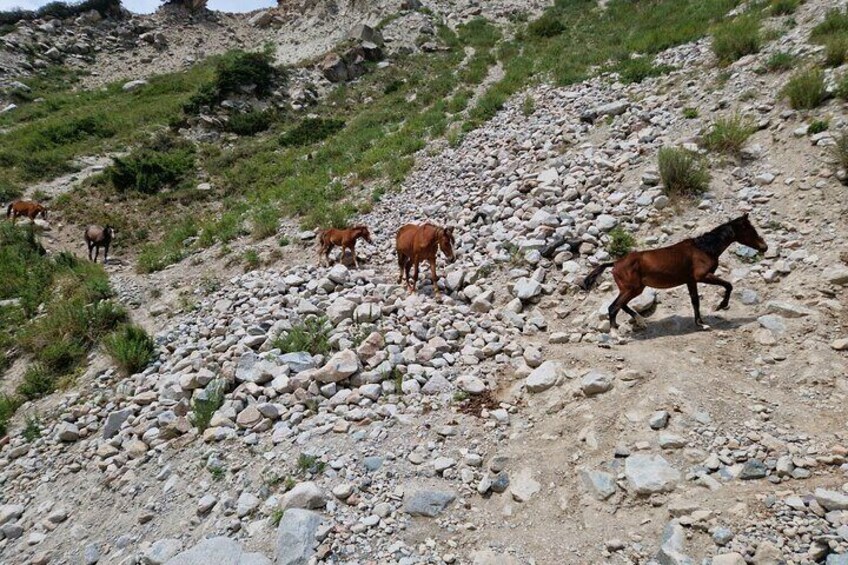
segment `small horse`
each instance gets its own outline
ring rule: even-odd
[[[342,250],[340,260],[344,257],[346,250],[349,249],[353,258],[354,266],[359,267],[355,251],[355,246],[358,239],[363,239],[371,245],[372,242],[369,230],[365,225],[358,225],[345,229],[337,229],[333,228],[325,230],[321,230],[319,234],[319,266],[322,262],[322,257],[328,265],[330,263],[329,254],[335,246],[340,246]]]
[[[405,275],[407,289],[414,294],[418,279],[420,262],[425,260],[429,261],[432,280],[435,294],[439,296],[439,289],[437,284],[436,261],[437,250],[441,249],[450,264],[455,261],[453,227],[439,227],[426,223],[421,225],[409,224],[402,226],[397,233],[396,240],[396,248],[400,273],[398,280],[399,285],[403,280]],[[410,270],[414,264],[414,274],[410,279]]]
[[[7,218],[11,217],[14,224],[19,216],[25,216],[34,221],[40,214],[43,219],[47,220],[47,209],[42,205],[32,201],[21,200],[10,203],[7,209]]]
[[[103,227],[92,225],[87,227],[84,233],[84,239],[87,246],[89,259],[96,262],[98,257],[100,248],[104,247],[104,255],[103,264],[107,263],[109,248],[114,236],[114,231],[112,227],[108,225]],[[94,251],[94,255],[92,259],[92,251]]]
[[[644,327],[644,319],[627,305],[630,301],[641,294],[646,286],[661,289],[670,288],[686,284],[689,292],[695,316],[695,324],[703,329],[709,329],[701,318],[697,283],[721,286],[725,289],[724,296],[717,309],[723,310],[728,308],[732,284],[714,275],[719,263],[718,259],[731,243],[737,242],[762,252],[767,251],[768,246],[750,222],[747,213],[698,237],[687,239],[673,245],[653,250],[632,252],[617,261],[601,264],[591,271],[579,286],[586,292],[593,287],[604,270],[613,265],[612,273],[620,293],[608,308],[611,329],[617,329],[616,317],[619,310],[623,310],[632,317],[636,325]]]

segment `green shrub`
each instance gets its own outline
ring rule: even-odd
[[[650,57],[637,57],[623,59],[614,69],[619,75],[622,81],[628,83],[640,83],[645,79],[654,76],[658,76],[669,72],[673,68],[667,65],[654,65]]]
[[[128,324],[115,331],[104,339],[104,346],[107,352],[124,375],[128,376],[140,372],[152,359],[155,349],[153,341],[143,328]]]
[[[89,138],[110,138],[117,132],[111,125],[105,115],[100,114],[71,119],[46,126],[38,132],[38,136],[32,141],[30,145],[38,148],[59,147],[82,141]]]
[[[245,266],[245,271],[249,271],[257,269],[259,267],[261,262],[258,253],[255,249],[249,249],[244,252],[243,257],[244,262]]]
[[[261,96],[268,94],[273,84],[276,72],[273,63],[273,53],[269,50],[261,52],[247,52],[236,50],[223,55],[216,67],[215,85],[222,96],[240,92],[250,87],[255,87],[254,93]]]
[[[770,72],[786,71],[792,69],[795,65],[796,61],[796,57],[786,52],[774,52],[766,62],[766,69]]]
[[[198,428],[201,433],[209,427],[212,418],[214,414],[223,403],[224,399],[225,384],[221,381],[217,380],[213,380],[206,388],[202,396],[196,397],[192,403],[192,415],[190,419],[191,423]]]
[[[828,11],[823,21],[812,29],[811,34],[811,39],[819,43],[825,43],[829,38],[843,34],[848,33],[848,11],[843,11],[835,8]]]
[[[529,34],[536,37],[543,38],[549,38],[557,36],[563,33],[566,28],[564,24],[553,15],[549,13],[545,13],[540,17],[529,24],[527,28]]]
[[[824,72],[818,68],[810,68],[799,72],[793,75],[784,87],[782,93],[784,97],[788,98],[793,109],[810,109],[815,108],[822,104],[827,98],[827,93],[825,83]]]
[[[0,12],[0,25],[13,24],[23,20],[58,18],[63,19],[70,18],[95,9],[103,16],[118,13],[121,6],[121,0],[86,0],[81,2],[71,3],[56,1],[47,3],[33,11],[17,8]]]
[[[191,144],[174,136],[158,135],[154,141],[141,147],[126,157],[115,158],[113,165],[107,169],[106,174],[115,188],[120,192],[135,191],[145,194],[153,194],[168,186],[175,185],[186,179],[195,167],[195,150]]]
[[[826,120],[815,120],[808,126],[807,133],[810,135],[814,135],[826,131],[829,127],[829,122]]]
[[[25,427],[22,433],[23,438],[28,442],[33,442],[41,437],[41,423],[39,417],[35,414],[28,414],[25,419]]]
[[[226,131],[242,136],[251,136],[266,130],[270,127],[273,121],[273,112],[269,111],[252,110],[244,113],[237,113],[230,116],[225,126]]]
[[[760,20],[752,15],[742,15],[718,25],[712,34],[712,49],[720,64],[726,65],[735,61],[746,55],[757,53],[760,49],[762,41],[760,29]]]
[[[27,400],[35,400],[47,395],[54,391],[56,386],[56,376],[49,371],[46,367],[40,364],[32,364],[26,371],[16,390],[17,394]]]
[[[842,131],[835,139],[835,144],[832,146],[830,151],[832,156],[836,162],[838,167],[842,169],[848,170],[848,132]]]
[[[620,227],[616,227],[608,233],[610,240],[607,246],[607,250],[613,258],[619,258],[629,254],[636,242],[635,238],[629,233]]]
[[[253,215],[251,225],[252,229],[251,232],[254,239],[258,240],[275,235],[278,229],[280,215],[278,209],[272,206],[263,206],[255,211]]]
[[[691,152],[681,148],[664,147],[659,151],[658,160],[659,171],[665,193],[674,196],[686,196],[700,194],[708,190],[711,177],[702,159]]]
[[[795,12],[800,3],[800,0],[772,0],[769,8],[772,15],[776,16],[789,15]]]
[[[829,67],[838,67],[845,63],[848,58],[848,35],[841,35],[841,36],[830,38],[825,44],[825,65]]]
[[[709,132],[704,136],[703,141],[704,146],[711,151],[724,153],[738,155],[743,147],[746,141],[756,130],[756,125],[749,119],[738,114],[733,115],[716,119],[712,125]]]
[[[301,122],[293,129],[283,134],[280,138],[280,144],[285,147],[299,147],[313,144],[323,140],[341,131],[345,127],[345,123],[342,119],[324,118],[307,118]]]
[[[848,100],[848,73],[846,73],[837,79],[836,89],[835,92],[836,96],[844,100]]]
[[[536,108],[536,104],[534,98],[528,94],[523,100],[521,109],[522,113],[525,117],[528,117],[534,113]]]
[[[388,95],[398,91],[403,88],[404,84],[405,84],[403,80],[393,79],[385,85],[383,90],[384,94]]]
[[[689,119],[695,119],[700,115],[697,109],[693,107],[687,107],[683,109],[683,114],[684,118]]]
[[[8,423],[21,403],[19,399],[15,397],[0,393],[0,438],[4,437],[8,431]]]
[[[197,235],[198,231],[194,220],[190,218],[175,226],[173,230],[167,233],[164,239],[160,243],[144,245],[137,260],[136,270],[140,273],[150,273],[163,269],[169,265],[179,262],[185,257],[189,250],[189,241]]]
[[[311,317],[301,324],[295,326],[285,334],[277,337],[272,343],[272,347],[279,349],[284,353],[307,352],[313,355],[320,354],[325,354],[330,351],[329,338],[329,325],[325,317]]]

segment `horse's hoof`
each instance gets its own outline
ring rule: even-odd
[[[729,310],[729,304],[724,303],[720,303],[716,309],[717,311],[728,310]]]
[[[699,329],[703,331],[710,331],[711,327],[709,325],[701,323],[702,324],[698,324]]]

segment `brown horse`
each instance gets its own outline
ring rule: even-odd
[[[694,310],[696,325],[708,330],[701,317],[697,283],[721,286],[725,289],[724,296],[717,309],[723,310],[728,308],[732,284],[714,275],[719,263],[718,259],[731,243],[737,242],[764,253],[769,247],[750,222],[747,213],[742,216],[724,224],[698,237],[687,239],[673,245],[653,250],[632,252],[615,262],[601,264],[589,273],[579,286],[584,290],[590,290],[604,270],[613,265],[612,274],[620,292],[608,309],[611,330],[617,328],[616,318],[618,311],[623,309],[640,327],[645,321],[627,305],[631,300],[640,295],[646,286],[662,289],[670,288],[686,284]]]
[[[337,229],[333,228],[325,230],[321,230],[319,234],[319,266],[324,258],[328,265],[330,261],[329,254],[335,246],[340,246],[342,250],[340,260],[344,257],[346,250],[350,250],[355,265],[358,269],[358,263],[355,251],[355,246],[358,239],[363,239],[370,244],[372,242],[369,230],[365,225],[360,225],[345,229]]]
[[[10,203],[7,209],[7,218],[11,217],[14,224],[19,216],[25,216],[34,221],[39,214],[43,219],[47,220],[47,209],[42,205],[32,201],[21,200]]]
[[[420,262],[425,260],[429,262],[432,280],[435,294],[439,295],[439,289],[437,284],[436,259],[437,250],[441,249],[450,264],[455,261],[453,227],[438,227],[428,223],[420,225],[410,224],[402,226],[397,233],[396,240],[396,247],[400,272],[398,280],[399,285],[406,278],[407,288],[414,293],[418,278]],[[410,270],[414,265],[414,274],[410,279]]]
[[[114,235],[114,231],[112,227],[108,225],[104,227],[92,225],[87,227],[84,233],[84,239],[87,246],[89,259],[96,262],[98,257],[100,248],[104,247],[104,255],[103,264],[107,263],[109,249]],[[92,259],[92,251],[94,251],[94,256]]]

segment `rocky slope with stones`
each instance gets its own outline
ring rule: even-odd
[[[55,416],[32,444],[15,435],[0,453],[0,554],[5,562],[205,563],[214,558],[231,563],[663,563],[764,564],[848,562],[848,462],[846,340],[845,188],[826,154],[834,132],[847,127],[844,102],[832,101],[808,115],[789,110],[778,93],[787,75],[756,72],[772,51],[813,52],[806,37],[831,3],[806,2],[794,16],[798,25],[725,73],[716,67],[707,40],[673,49],[657,57],[677,70],[632,86],[605,75],[567,88],[535,87],[513,99],[493,121],[435,156],[424,156],[400,193],[387,197],[360,221],[373,227],[375,246],[362,246],[363,267],[299,265],[236,276],[156,335],[160,356],[146,371],[124,379],[108,369],[63,398]],[[739,246],[730,247],[719,273],[736,285],[729,312],[706,315],[711,332],[695,331],[685,290],[646,292],[637,301],[649,327],[613,338],[603,315],[615,292],[609,279],[588,296],[573,285],[592,266],[609,258],[605,246],[613,226],[627,227],[645,247],[669,243],[711,227],[747,211],[771,248],[761,259]],[[693,145],[711,119],[736,111],[749,115],[759,124],[738,162],[711,157],[712,190],[693,206],[668,202],[655,169],[657,149],[666,145]],[[412,219],[457,225],[458,262],[443,269],[445,297],[436,298],[429,282],[413,297],[399,285],[392,253],[394,230]],[[328,318],[328,354],[282,353],[276,339],[315,315]],[[198,405],[222,392],[224,400],[204,431],[197,428]],[[807,137],[805,126],[822,115],[830,117],[830,131]],[[526,94],[537,102],[530,117],[520,111]],[[702,286],[705,302],[719,301],[717,291]],[[698,119],[684,119],[683,107],[698,108]],[[313,233],[289,234],[309,243]]]

